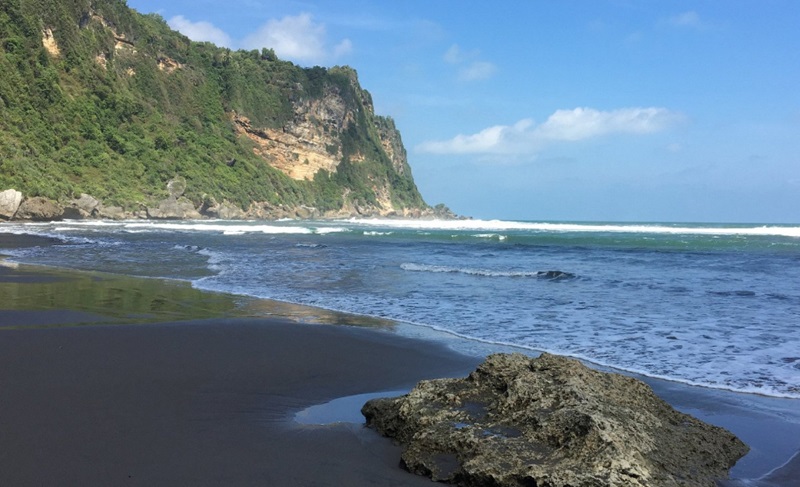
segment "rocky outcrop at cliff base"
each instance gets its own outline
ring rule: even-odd
[[[70,219],[84,219],[97,217],[101,206],[100,202],[92,196],[86,194],[82,194],[79,198],[72,201],[68,206],[64,208],[63,214],[63,218]]]
[[[23,200],[18,209],[15,215],[15,219],[21,220],[42,221],[49,221],[61,219],[63,214],[63,207],[53,201],[43,197],[36,197]]]
[[[197,205],[182,195],[186,183],[173,178],[168,184],[169,196],[153,206],[146,207],[142,205],[132,210],[127,210],[117,206],[108,206],[90,195],[82,194],[79,198],[61,202],[42,197],[27,198],[19,191],[12,189],[0,191],[0,221],[16,220],[21,221],[54,221],[66,219],[107,219],[111,220],[138,219],[187,220],[208,218],[232,220],[251,219],[273,220],[289,218],[295,219],[334,218],[384,216],[410,218],[431,218],[452,219],[461,218],[442,205],[432,208],[416,208],[404,209],[400,212],[384,212],[372,207],[361,207],[350,204],[339,210],[322,212],[316,208],[304,205],[293,206],[263,202],[253,202],[245,211],[227,200],[219,204],[213,197],[205,196],[201,204]]]
[[[0,219],[9,220],[13,218],[17,211],[22,201],[22,193],[13,189],[9,189],[4,191],[0,192]]]
[[[576,360],[545,354],[535,359],[519,354],[498,354],[491,356],[466,378],[422,381],[406,396],[371,400],[362,409],[368,425],[404,444],[401,463],[410,471],[440,481],[466,486],[600,487],[605,486],[653,487],[662,486],[714,486],[716,478],[725,478],[729,469],[748,451],[748,447],[728,431],[705,423],[675,410],[653,393],[649,386],[633,378],[589,369]]]

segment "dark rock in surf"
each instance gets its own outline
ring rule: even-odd
[[[570,279],[575,277],[575,275],[571,273],[562,271],[554,270],[548,271],[541,271],[537,273],[537,276],[541,278],[554,280],[565,279]]]
[[[555,487],[578,486],[714,486],[715,479],[727,477],[727,471],[749,448],[725,429],[709,425],[677,411],[655,395],[647,385],[633,378],[589,369],[576,360],[545,354],[535,360],[520,354],[498,354],[491,356],[466,378],[422,381],[406,396],[371,400],[361,408],[368,425],[404,444],[401,463],[410,471],[440,481],[466,486],[540,486]]]

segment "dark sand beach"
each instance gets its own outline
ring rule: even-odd
[[[435,342],[405,338],[392,332],[390,323],[288,305],[199,292],[183,283],[116,277],[0,264],[0,485],[234,485],[305,486],[430,485],[430,480],[407,473],[398,467],[399,448],[357,423],[311,425],[294,422],[294,415],[303,409],[349,395],[406,389],[423,378],[466,375],[482,358],[461,355]],[[744,459],[743,478],[761,477],[790,459],[800,446],[797,401],[750,398],[732,400],[730,394],[649,380],[658,394],[679,408],[732,430],[752,446],[754,453]],[[793,461],[758,481],[732,481],[725,485],[800,486],[800,460],[796,455]],[[0,235],[0,247],[41,243],[26,237]],[[323,322],[365,326],[332,326]]]

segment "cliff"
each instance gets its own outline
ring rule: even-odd
[[[433,213],[416,188],[399,132],[390,118],[375,115],[371,94],[361,87],[355,70],[349,67],[303,68],[277,58],[273,50],[233,51],[205,43],[197,43],[170,29],[158,14],[140,15],[120,0],[9,0],[0,5],[0,190],[20,191],[23,201],[48,200],[71,216],[178,218],[211,217],[254,217],[376,215],[418,216]],[[181,180],[182,191],[176,196],[167,184]]]

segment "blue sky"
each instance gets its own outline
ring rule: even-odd
[[[229,0],[225,2],[129,0],[128,5],[143,13],[158,12],[170,25],[194,40],[206,40],[235,49],[273,48],[280,57],[304,66],[350,65],[358,71],[362,86],[372,93],[377,113],[393,117],[401,131],[416,182],[429,204],[445,203],[458,213],[481,218],[592,221],[670,221],[800,223],[800,3],[795,0],[710,1],[591,0],[470,2],[405,0],[398,2]]]

